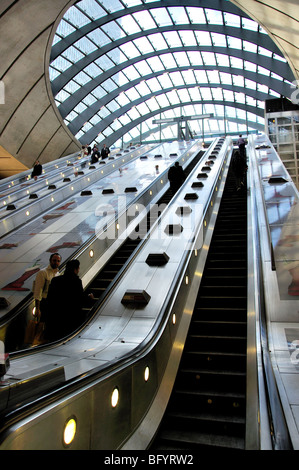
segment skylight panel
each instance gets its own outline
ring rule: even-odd
[[[68,10],[67,10],[64,16],[65,19],[71,23],[74,27],[79,28],[89,23],[90,23],[90,19],[80,11],[74,6],[73,6]]]
[[[140,116],[140,115],[135,106],[134,107],[130,109],[127,113],[128,115],[131,119],[133,121],[139,118]]]
[[[107,56],[112,60],[114,64],[109,66],[109,68],[115,64],[117,65],[122,63],[128,60],[127,58],[122,51],[118,48],[114,48],[114,49],[108,52],[107,53],[105,57],[107,57]]]
[[[93,94],[97,99],[101,99],[104,96],[106,96],[106,91],[100,86],[99,86],[95,88],[92,93],[93,93]]]
[[[87,36],[89,38],[99,47],[103,47],[105,45],[110,43],[111,41],[109,37],[104,33],[101,28],[97,28],[89,33]]]
[[[219,72],[220,78],[222,84],[231,85],[232,85],[232,78],[231,74],[223,72]]]
[[[161,95],[157,95],[156,98],[161,108],[169,106],[170,104],[168,100],[166,95],[164,94],[159,94]]]
[[[120,26],[126,33],[128,35],[137,33],[141,31],[141,29],[135,19],[130,15],[127,15],[123,16],[118,20],[117,21]]]
[[[149,109],[145,103],[141,103],[136,106],[138,107],[136,107],[141,116],[142,116],[149,113]]]
[[[63,52],[62,57],[64,57],[73,63],[75,63],[77,62],[84,57],[86,56],[76,48],[72,46],[71,46]]]
[[[189,24],[189,20],[184,7],[168,7],[168,11],[170,14],[175,25],[176,24]]]
[[[164,89],[171,88],[173,86],[168,74],[169,73],[165,73],[163,74],[158,76],[157,79],[158,79],[160,83],[162,88]]]
[[[147,11],[140,11],[142,12],[137,12],[133,14],[133,18],[134,17],[141,28],[143,30],[153,29],[157,28],[157,26],[151,14]]]
[[[164,38],[164,36],[160,33],[156,33],[148,36],[148,40],[150,41],[152,45],[155,50],[160,50],[167,49],[168,47],[167,43]]]
[[[257,44],[254,44],[250,42],[243,40],[243,49],[246,51],[254,53],[257,53]]]
[[[100,85],[109,93],[116,89],[117,87],[116,83],[112,80],[109,78]]]
[[[187,89],[178,89],[177,92],[180,99],[182,103],[187,102],[190,100],[190,96]]]
[[[136,63],[135,67],[137,68],[141,76],[143,77],[152,73],[152,71],[148,64],[146,60],[142,60],[142,61]]]
[[[259,66],[257,66],[257,69],[258,73],[262,74],[263,75],[270,76],[270,71],[267,69],[263,67]]]
[[[210,24],[219,25],[223,25],[223,21],[222,12],[217,10],[207,9],[206,7],[205,11],[207,18],[208,23]]]
[[[154,49],[147,37],[142,37],[135,39],[133,42],[138,49],[139,51],[140,49],[141,54],[146,54],[150,53],[154,51]]]
[[[122,71],[120,71],[112,76],[113,80],[117,83],[118,83],[119,87],[122,87],[123,85],[127,84],[129,80],[128,79],[124,74]]]
[[[207,75],[205,70],[194,70],[194,73],[196,77],[198,83],[204,83],[202,84],[208,83],[208,80]]]
[[[129,81],[134,80],[140,78],[140,75],[136,69],[132,64],[131,66],[129,66],[124,69],[123,68],[123,73],[126,75],[129,80]]]
[[[84,0],[79,2],[75,5],[78,7],[88,14],[93,20],[95,20],[102,17],[106,15],[106,13],[104,9],[94,0]]]
[[[186,10],[190,19],[191,23],[196,24],[205,24],[207,23],[205,14],[203,8],[191,7],[186,7]]]
[[[101,72],[100,68],[94,63],[90,63],[84,70],[84,72],[85,72],[93,78],[97,77]]]
[[[180,103],[180,101],[177,93],[176,90],[172,90],[172,91],[166,93],[168,99],[171,104],[171,105],[175,105],[179,103]]]
[[[212,46],[211,37],[210,38],[210,33],[205,31],[194,31],[198,44],[202,46]]]
[[[103,71],[109,70],[111,68],[116,64],[110,60],[107,53],[107,55],[104,55],[98,58],[95,62],[100,68]]]
[[[273,57],[272,56],[273,53],[270,51],[260,46],[258,46],[258,53],[265,56],[269,57]]]
[[[245,87],[251,89],[256,90],[257,86],[257,83],[254,81],[247,79],[245,79]]]
[[[215,54],[211,52],[202,52],[203,61],[205,65],[210,66],[216,66]]]
[[[141,96],[146,96],[144,95],[150,94],[151,91],[147,85],[146,81],[142,81],[137,85],[135,87],[138,92]]]
[[[223,67],[228,67],[230,66],[229,57],[227,55],[216,53],[215,55],[218,66]]]
[[[60,72],[59,72],[52,67],[50,65],[49,69],[49,73],[50,81],[52,81],[60,75]]]
[[[152,92],[156,92],[161,90],[162,89],[160,84],[156,77],[150,79],[146,82],[151,91]]]
[[[118,102],[121,107],[122,107],[128,104],[130,101],[124,92],[121,92],[115,100]]]
[[[225,24],[228,26],[240,28],[240,16],[233,14],[225,12],[223,12],[224,20]]]
[[[64,88],[64,90],[71,94],[75,93],[81,86],[73,80],[71,80]]]
[[[257,70],[257,65],[255,63],[247,61],[244,61],[244,70],[250,71],[252,72],[256,72]]]
[[[162,54],[160,57],[161,61],[162,61],[165,68],[166,69],[171,69],[176,67],[176,63],[172,54],[170,53],[168,54]]]
[[[242,40],[238,38],[229,36],[227,36],[227,39],[228,47],[241,50],[242,48]]]
[[[164,67],[159,57],[155,56],[147,59],[147,62],[150,67],[154,72],[158,72],[166,69]]]
[[[70,92],[69,94],[66,90],[62,89],[55,97],[55,100],[60,103],[63,103],[66,99],[70,97]]]
[[[180,47],[182,46],[182,42],[179,35],[178,35],[177,31],[171,31],[167,32],[164,32],[163,34],[170,48]]]
[[[176,86],[180,86],[184,85],[184,82],[182,76],[180,72],[171,72],[169,75],[169,76],[172,81],[175,87]]]
[[[71,62],[67,60],[62,56],[58,56],[51,64],[52,66],[61,72],[63,72],[69,68],[72,64]]]
[[[232,75],[233,85],[240,87],[244,87],[244,77],[240,75],[233,75],[233,77]]]
[[[223,97],[222,88],[218,87],[216,88],[211,88],[211,92],[214,100],[219,101],[223,101]]]
[[[138,5],[142,5],[143,1],[142,3],[142,0],[125,0],[125,2],[123,3],[125,3],[127,7],[132,7]]]
[[[213,33],[211,33],[212,42],[214,46],[219,47],[227,47],[226,38],[227,37],[223,34]]]
[[[56,35],[58,35],[64,38],[65,37],[72,33],[76,30],[72,25],[63,19],[60,22],[56,31]]]
[[[121,10],[125,8],[119,0],[109,0],[108,4],[107,5],[107,0],[99,0],[99,3],[109,12],[113,12]]]
[[[83,37],[75,43],[74,44],[75,48],[76,47],[82,52],[87,55],[96,50],[97,48],[97,46],[91,41],[86,37]]]
[[[173,53],[174,58],[177,63],[180,67],[189,66],[191,66],[190,65],[187,54],[184,52],[177,52]]]
[[[120,46],[120,50],[130,59],[140,56],[140,53],[136,47],[133,42],[130,41]]]
[[[235,68],[243,69],[243,60],[235,57],[230,56],[230,58],[231,66]]]
[[[203,100],[207,101],[208,100],[212,100],[212,96],[210,88],[205,87],[201,87],[200,90]]]
[[[103,30],[111,39],[113,41],[120,39],[126,36],[125,32],[123,31],[115,21],[112,21],[108,23],[101,26],[101,27]]]
[[[152,112],[157,110],[160,109],[160,108],[155,98],[153,97],[149,99],[145,102],[147,106],[148,106],[151,111]]]
[[[184,46],[196,46],[197,44],[197,42],[194,34],[193,31],[189,31],[181,30],[182,31],[178,31],[179,35]]]
[[[208,78],[209,82],[212,83],[220,83],[220,81],[219,74],[217,70],[209,70],[211,71],[206,71]]]
[[[233,102],[234,100],[234,95],[233,91],[225,89],[223,89],[223,92],[224,100],[227,101]]]
[[[247,18],[242,17],[242,26],[245,30],[246,29],[253,31],[258,31],[258,23],[257,23],[254,21]]]
[[[153,17],[159,26],[168,26],[173,25],[172,19],[171,18],[166,8],[155,8],[150,10]]]
[[[202,60],[202,56],[201,56],[200,52],[194,51],[188,51],[187,54],[189,58],[190,64],[193,66],[199,66],[203,64]]]
[[[82,101],[87,107],[91,106],[95,102],[97,101],[95,97],[91,94],[88,94]]]
[[[186,71],[182,71],[181,73],[186,84],[191,85],[191,84],[195,84],[196,82],[194,74],[192,70],[184,70]]]

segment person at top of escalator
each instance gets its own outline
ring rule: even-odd
[[[186,178],[183,168],[180,165],[178,161],[176,161],[174,166],[170,167],[169,171],[168,172],[168,177],[170,184],[170,188],[173,193],[175,193],[181,186],[182,185]]]

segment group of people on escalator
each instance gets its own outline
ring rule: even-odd
[[[85,320],[84,316],[82,312],[82,308],[87,296],[84,292],[82,282],[79,276],[80,264],[79,260],[75,259],[68,261],[63,274],[59,275],[59,268],[61,261],[61,257],[59,253],[53,253],[50,257],[48,266],[37,273],[33,286],[33,294],[35,302],[35,322],[44,324],[44,329],[42,341],[53,341],[62,338],[76,330]],[[94,300],[93,294],[87,294],[91,301]]]

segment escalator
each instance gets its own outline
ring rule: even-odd
[[[121,273],[123,268],[129,260],[135,250],[138,246],[147,236],[151,227],[156,221],[157,216],[162,215],[154,210],[153,214],[150,210],[146,217],[146,223],[141,222],[135,229],[136,235],[133,239],[128,237],[116,252],[110,259],[88,287],[87,292],[92,292],[97,300],[102,300],[105,296],[109,287],[114,283]],[[174,195],[171,189],[168,189],[161,197],[156,204],[161,210],[165,209],[170,202]],[[189,164],[184,171],[186,177],[190,174],[201,158],[204,152],[202,150]],[[87,304],[84,309],[87,315],[90,309],[87,302]]]
[[[152,225],[160,214],[154,210],[154,216],[150,210],[146,217],[146,224],[142,220],[135,230],[138,235],[133,239],[127,238],[107,262],[91,282],[86,289],[86,295],[92,293],[96,302],[92,302],[87,295],[85,297],[84,304],[82,310],[83,315],[82,322],[78,329],[81,329],[96,313],[111,287],[116,283],[124,271],[127,264],[135,251],[143,240],[147,237],[147,233]],[[39,348],[46,347],[49,345],[48,341],[43,340],[34,344],[24,344],[23,340],[24,338],[25,325],[17,328],[13,321],[8,330],[6,337],[6,350],[10,352],[12,357],[20,352],[22,355],[26,349],[29,354],[32,346]],[[174,195],[171,189],[167,189],[157,202],[157,206],[162,209],[166,208]],[[200,151],[185,168],[184,172],[186,177],[189,175],[201,159],[205,151]],[[19,331],[19,335],[17,338],[15,330]],[[73,331],[69,331],[69,335],[73,334]],[[64,338],[59,339],[64,340]]]
[[[237,192],[233,173],[230,167],[228,174],[197,298],[178,372],[171,396],[159,430],[150,450],[178,450],[245,449],[246,385],[247,315],[247,191],[245,186]]]

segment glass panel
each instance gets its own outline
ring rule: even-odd
[[[191,7],[186,7],[186,10],[192,23],[197,24],[205,24],[207,23],[205,14],[203,8]]]
[[[119,20],[117,20],[119,25],[126,33],[128,35],[137,33],[141,31],[141,29],[138,24],[135,20],[131,15],[124,15],[126,16],[122,16]]]
[[[122,30],[116,22],[112,21],[112,22],[103,25],[102,28],[105,32],[110,38],[113,41],[120,39],[126,36],[125,32]]]
[[[130,59],[140,56],[140,52],[132,42],[128,42],[120,46],[121,51]]]
[[[147,11],[143,11],[141,12],[137,12],[133,14],[133,15],[140,27],[144,30],[157,28],[157,25],[153,19],[151,14]]]
[[[196,38],[195,37],[193,31],[178,31],[179,35],[184,46],[196,46],[197,44]]]
[[[75,5],[78,7],[88,14],[93,20],[103,17],[106,13],[102,7],[94,0],[82,0],[84,1],[80,1]]]
[[[173,23],[166,9],[167,8],[155,8],[150,10],[153,17],[158,25],[159,26],[166,26],[173,25]]]
[[[240,16],[234,15],[236,14],[232,14],[225,12],[223,13],[225,24],[229,26],[240,28]]]
[[[173,48],[177,47],[181,47],[182,45],[181,39],[176,31],[172,31],[168,32],[164,32],[164,34],[163,34],[169,46],[169,47]]]
[[[168,10],[171,16],[174,23],[175,24],[189,24],[189,20],[184,7],[169,7]]]
[[[219,25],[223,25],[223,21],[222,12],[220,11],[208,9],[206,7],[205,12],[207,17],[208,23],[213,24]]]
[[[147,58],[147,62],[150,67],[154,72],[158,72],[165,69],[164,68],[163,64],[161,61],[159,57],[152,57],[148,59]]]
[[[163,35],[161,33],[157,33],[148,36],[148,39],[151,43],[154,49],[157,50],[167,49],[168,47]]]
[[[146,54],[150,53],[154,51],[154,49],[147,37],[140,37],[142,38],[135,39],[133,42],[137,48],[138,48],[141,53],[142,54]]]
[[[99,2],[108,12],[112,12],[121,10],[125,8],[121,3],[120,1],[116,0],[109,0],[109,2],[106,1],[108,0],[99,0]]]
[[[102,47],[107,44],[111,42],[108,36],[99,28],[98,28],[93,31],[92,31],[87,35],[97,46]]]
[[[79,28],[89,23],[90,23],[90,19],[86,16],[74,6],[73,6],[65,13],[64,18],[77,28]]]

